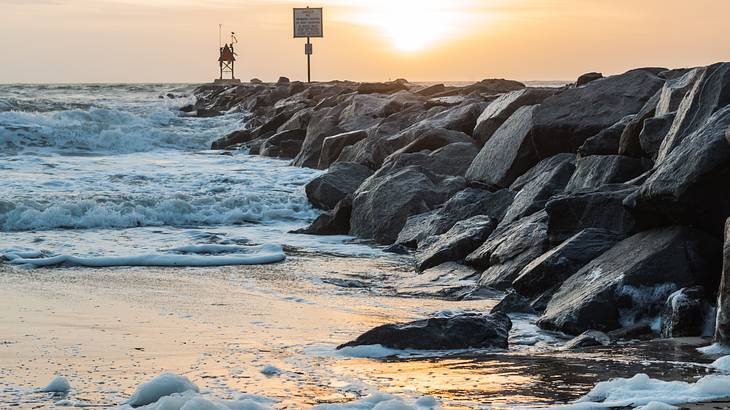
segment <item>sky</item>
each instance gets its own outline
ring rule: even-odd
[[[302,80],[306,78],[305,40],[292,38],[292,7],[324,7],[324,38],[313,39],[312,80],[349,79],[359,81],[379,81],[405,77],[411,81],[474,81],[486,78],[508,78],[522,80],[572,80],[584,72],[597,71],[610,75],[641,66],[678,67],[699,66],[730,59],[730,0],[321,0],[312,2],[284,0],[0,0],[0,83],[159,82],[208,82],[216,76],[218,67],[219,24],[223,24],[224,40],[234,30],[238,39],[237,77],[247,80],[255,77],[269,82],[281,76]]]

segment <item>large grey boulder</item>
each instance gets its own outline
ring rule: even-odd
[[[277,133],[263,141],[260,150],[260,155],[274,157],[289,158],[293,158],[298,154],[306,134],[306,130],[291,130]]]
[[[622,155],[637,157],[641,157],[643,155],[640,144],[639,136],[644,124],[646,120],[655,116],[656,108],[660,98],[660,92],[657,92],[627,124],[622,133],[620,140],[618,153]]]
[[[623,205],[623,201],[630,195],[637,191],[639,187],[621,184],[605,185],[598,190],[581,191],[557,196],[548,202],[545,209],[548,217],[548,232],[551,244],[556,245],[586,228],[601,228],[625,237],[635,232],[636,228],[636,221],[630,211]]]
[[[730,217],[725,226],[725,239],[723,256],[723,267],[722,274],[718,291],[718,301],[716,322],[714,338],[715,342],[725,345],[730,345]]]
[[[547,216],[544,211],[541,211],[512,223],[498,227],[483,244],[466,258],[466,262],[471,265],[485,270],[480,279],[479,284],[503,290],[509,288],[522,269],[530,262],[548,250],[547,229]]]
[[[550,301],[543,316],[536,323],[542,328],[576,335],[590,329],[608,331],[636,323],[654,320],[660,313],[668,296],[679,288],[708,282],[713,271],[712,260],[718,256],[718,248],[714,239],[698,231],[683,227],[668,227],[642,232],[620,242],[611,249],[589,263],[565,281]]]
[[[302,146],[300,153],[295,158],[292,164],[296,166],[315,168],[318,166],[324,138],[339,134],[348,131],[343,129],[339,126],[339,116],[345,108],[341,104],[333,107],[325,107],[311,112],[309,121],[307,127],[307,134]]]
[[[535,112],[531,139],[538,158],[543,158],[561,152],[575,152],[590,137],[615,124],[628,115],[638,113],[650,98],[662,87],[664,80],[656,75],[653,70],[637,69],[626,73],[593,81],[584,86],[568,89],[545,100]]]
[[[642,151],[649,157],[653,159],[657,157],[659,150],[664,139],[668,133],[676,117],[676,113],[670,113],[655,117],[646,119],[643,124],[643,127],[639,135],[639,141]]]
[[[659,100],[656,109],[656,116],[661,116],[678,110],[681,103],[685,96],[692,88],[696,81],[704,71],[703,68],[696,68],[690,70],[678,77],[667,80],[661,90]]]
[[[547,172],[551,172],[555,168],[563,167],[563,163],[569,163],[575,166],[576,160],[576,155],[571,153],[562,153],[543,159],[518,178],[511,184],[509,188],[514,191],[519,191],[530,182]]]
[[[486,215],[478,215],[468,219],[458,222],[450,229],[445,233],[429,238],[424,242],[424,246],[419,247],[416,257],[417,270],[421,271],[449,261],[461,261],[469,254],[482,244],[487,237],[493,232],[496,226],[495,220]]]
[[[657,163],[661,164],[668,159],[672,151],[681,145],[683,140],[705,126],[714,113],[730,105],[730,63],[719,63],[701,69],[691,89],[684,98],[678,108],[675,120],[670,130],[664,139],[657,156]]]
[[[426,150],[418,152],[409,153],[405,152],[397,152],[389,156],[385,161],[380,169],[375,173],[376,177],[380,177],[392,173],[396,170],[408,166],[419,166],[436,174],[454,176],[463,176],[471,162],[478,152],[478,147],[472,142],[460,142],[447,145],[432,152]]]
[[[476,188],[468,188],[455,194],[440,209],[409,217],[399,235],[396,243],[413,248],[418,246],[420,242],[429,237],[443,234],[453,227],[458,222],[479,215],[486,215],[498,222],[503,218],[515,195],[513,191],[506,189],[494,192]]]
[[[549,300],[566,279],[574,274],[586,264],[611,248],[623,238],[604,229],[588,228],[580,232],[532,261],[524,267],[512,284],[516,291],[532,300],[534,309],[544,310]]]
[[[618,154],[622,135],[627,126],[631,123],[636,116],[632,114],[623,118],[618,122],[610,127],[603,130],[597,134],[587,139],[578,150],[578,155],[582,157],[592,155],[614,155]]]
[[[327,137],[323,140],[321,152],[319,159],[318,166],[319,169],[325,169],[327,168],[336,161],[345,147],[353,145],[367,137],[367,133],[364,129],[355,131],[343,133]]]
[[[525,216],[527,216],[544,209],[545,205],[549,199],[563,191],[570,180],[575,170],[575,165],[569,161],[559,163],[555,168],[547,170],[536,177],[529,182],[516,194],[511,206],[510,206],[500,224],[508,224]]]
[[[500,126],[500,127],[484,145],[479,153],[470,166],[466,174],[467,180],[486,184],[490,186],[505,188],[510,186],[514,181],[537,163],[539,158],[532,143],[533,116],[538,106],[522,106]]]
[[[512,323],[507,315],[500,313],[487,315],[465,314],[449,317],[439,317],[398,324],[388,324],[377,327],[366,332],[353,341],[340,345],[338,349],[354,346],[379,344],[386,347],[398,349],[438,350],[449,349],[484,348],[499,348],[506,349],[508,345],[508,338]]]
[[[505,121],[518,109],[523,106],[539,104],[546,98],[556,93],[558,89],[544,88],[524,88],[524,89],[504,94],[493,101],[486,107],[477,120],[473,133],[474,139],[484,144]]]
[[[702,336],[706,321],[705,318],[709,310],[709,306],[706,300],[705,292],[703,286],[694,286],[680,289],[668,296],[665,304],[661,319],[661,336],[667,338]]]
[[[352,195],[349,195],[337,203],[333,210],[324,212],[317,217],[308,227],[292,231],[295,233],[317,235],[348,235],[350,228],[350,220],[352,209]]]
[[[622,183],[631,180],[640,175],[646,170],[640,159],[617,155],[593,155],[578,159],[576,170],[566,188],[566,192],[572,192],[599,187],[606,184]]]
[[[695,224],[710,232],[720,234],[722,225],[730,212],[730,133],[730,105],[718,111],[699,129],[687,137],[656,167],[637,193],[627,198],[626,205],[630,207],[640,220],[656,224],[677,223]]]
[[[363,238],[372,239],[380,243],[389,244],[394,242],[409,216],[419,214],[433,209],[442,204],[454,193],[464,188],[465,184],[463,177],[451,177],[445,178],[415,166],[410,166],[398,170],[391,174],[377,178],[372,177],[365,181],[354,194],[353,209],[351,220],[351,234]]]
[[[372,175],[373,171],[366,167],[359,164],[347,163],[336,163],[327,172],[315,178],[305,186],[305,191],[310,202],[316,207],[321,209],[330,210],[334,208],[336,204],[350,194],[354,193],[357,188],[362,184],[362,182]]]

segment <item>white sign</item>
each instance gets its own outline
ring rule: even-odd
[[[323,37],[323,25],[322,8],[293,8],[294,34],[294,38],[313,37]]]

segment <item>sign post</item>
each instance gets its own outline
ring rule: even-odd
[[[306,38],[305,53],[307,57],[307,81],[311,83],[311,56],[313,53],[313,46],[311,42],[311,37],[319,38],[323,38],[323,15],[322,8],[293,8],[293,29],[294,38]]]

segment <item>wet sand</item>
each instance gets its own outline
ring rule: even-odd
[[[507,407],[565,402],[582,396],[598,381],[644,373],[664,379],[694,380],[708,371],[702,366],[690,363],[712,361],[697,354],[687,341],[665,341],[575,352],[566,352],[521,346],[506,352],[455,354],[438,357],[408,357],[379,359],[344,357],[335,352],[334,347],[381,323],[421,318],[443,310],[489,310],[495,300],[456,302],[388,296],[394,278],[414,275],[403,261],[373,258],[347,258],[318,255],[294,255],[281,264],[207,269],[156,269],[139,268],[83,269],[74,268],[28,269],[0,265],[0,375],[0,406],[41,407],[50,405],[59,398],[32,392],[58,374],[68,377],[74,390],[68,398],[83,405],[114,406],[126,400],[138,384],[166,370],[182,374],[218,398],[228,398],[240,393],[261,394],[279,400],[277,408],[304,408],[317,403],[348,401],[377,390],[405,395],[432,394],[450,408]],[[376,288],[345,288],[328,283],[333,279],[362,279]],[[282,374],[268,378],[259,370],[269,364],[281,369]]]

